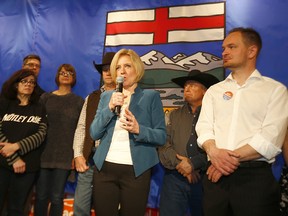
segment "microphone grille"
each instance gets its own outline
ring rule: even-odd
[[[116,79],[116,82],[119,83],[123,83],[124,79],[122,76],[118,76]]]

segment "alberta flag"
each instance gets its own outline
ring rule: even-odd
[[[119,11],[115,11],[107,13],[107,20],[106,31],[105,46],[136,45],[150,45],[176,43],[192,43],[223,40],[225,32],[225,5],[223,1],[218,3],[214,3],[195,5],[168,7],[139,10]]]
[[[106,20],[105,39],[105,48],[116,51],[123,47],[135,50],[140,55],[145,67],[145,74],[140,83],[142,88],[152,88],[159,91],[165,111],[172,109],[183,104],[183,93],[181,88],[170,80],[180,76],[186,76],[192,70],[211,73],[220,79],[224,79],[224,71],[222,67],[222,62],[220,50],[222,42],[225,36],[225,2],[214,2],[212,3],[203,3],[190,5],[174,6],[156,8],[114,11],[107,12]]]

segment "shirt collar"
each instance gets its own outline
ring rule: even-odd
[[[256,69],[255,69],[249,77],[246,82],[248,82],[249,80],[253,81],[251,80],[259,80],[263,79],[263,78],[260,72]],[[224,81],[227,82],[235,82],[235,80],[232,75],[232,72],[231,72]]]
[[[192,113],[192,110],[190,105],[186,102],[185,103],[187,104],[185,104],[189,112]],[[197,107],[196,110],[195,115],[196,113],[200,113],[200,111],[202,106],[201,105]]]

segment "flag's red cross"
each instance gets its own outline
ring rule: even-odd
[[[113,23],[108,23],[106,27],[106,35],[129,34],[138,33],[153,33],[154,35],[153,40],[153,44],[160,44],[167,43],[168,32],[172,30],[195,30],[204,29],[223,28],[225,24],[224,14],[204,17],[169,18],[168,14],[169,12],[169,8],[159,8],[155,10],[155,20],[151,21],[137,21],[133,22],[133,21],[127,22],[129,21]]]

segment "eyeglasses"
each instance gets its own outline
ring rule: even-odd
[[[71,71],[60,71],[59,74],[63,76],[72,76],[75,74]]]
[[[40,64],[29,63],[25,64],[26,65],[30,68],[34,68],[34,67],[38,69],[42,66],[38,65]]]
[[[20,83],[24,85],[28,84],[32,86],[35,86],[36,84],[37,83],[33,80],[28,80],[22,79],[24,80],[20,80]]]
[[[102,67],[102,71],[110,71],[110,65],[103,65]]]

